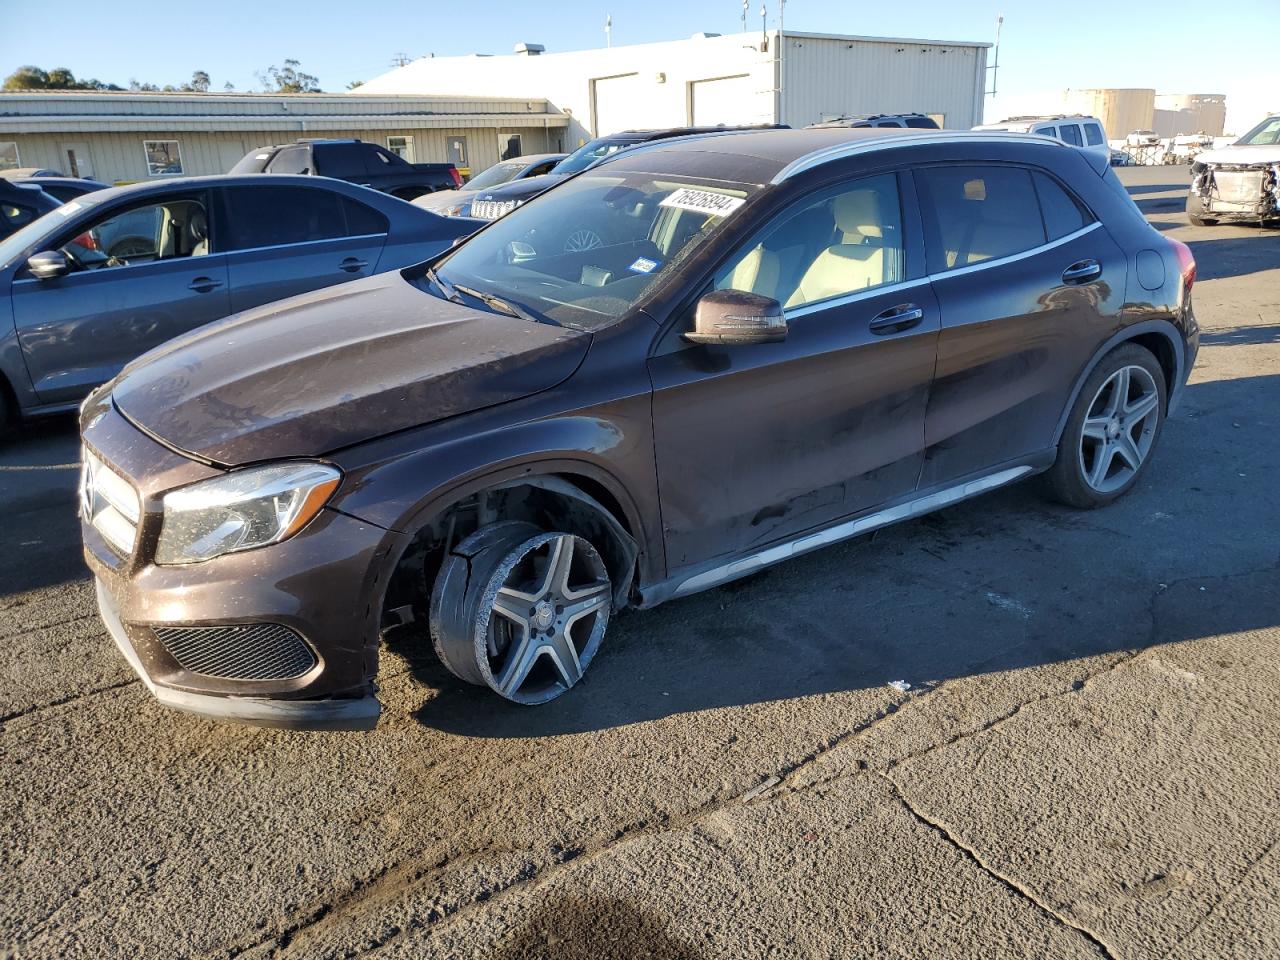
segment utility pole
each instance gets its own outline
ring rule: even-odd
[[[997,16],[997,20],[993,56],[993,64],[987,68],[991,73],[991,88],[986,95],[994,97],[997,92],[997,85],[1001,29],[1003,21],[1003,14]]]
[[[762,29],[762,42],[767,43],[767,7],[763,2],[761,7]]]
[[[393,56],[390,62],[390,66],[397,68],[402,67],[411,62],[410,58],[401,51]]]
[[[786,0],[780,0],[779,25],[779,30],[780,34],[783,32],[785,23],[785,6]]]
[[[749,4],[750,0],[743,0],[742,7],[742,13],[741,17],[742,23],[742,30],[745,34],[747,31],[747,21],[749,9]]]
[[[607,14],[605,27],[606,45],[607,47],[611,48],[611,31],[612,27],[611,14]]]

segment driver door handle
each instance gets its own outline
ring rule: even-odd
[[[875,316],[869,323],[869,329],[873,334],[880,335],[904,331],[916,326],[923,320],[924,314],[923,309],[914,304],[907,303],[895,306],[888,309]]]
[[[1098,279],[1102,274],[1102,266],[1095,260],[1089,259],[1076,262],[1069,266],[1062,274],[1062,281],[1067,284],[1083,284]]]
[[[368,262],[355,257],[348,257],[341,262],[339,266],[344,271],[354,273],[367,267]]]
[[[194,279],[188,284],[188,288],[199,293],[207,293],[216,289],[222,285],[222,282],[206,276],[201,276]]]

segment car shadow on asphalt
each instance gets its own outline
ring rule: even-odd
[[[1189,187],[1189,180],[1178,183],[1156,184],[1138,184],[1126,186],[1126,190],[1130,195],[1134,196],[1151,193],[1170,192],[1179,190],[1186,191]]]
[[[671,937],[660,919],[643,912],[632,903],[615,897],[581,895],[562,898],[540,899],[533,915],[493,952],[479,952],[472,955],[483,960],[544,960],[553,956],[557,960],[637,960],[642,957],[657,960],[701,960],[706,955]]]
[[[1202,331],[1200,341],[1201,346],[1211,345],[1220,346],[1254,345],[1265,344],[1280,344],[1280,324],[1267,325],[1245,326],[1226,329],[1218,329],[1211,332]]]
[[[1280,268],[1280,231],[1255,224],[1232,224],[1239,232],[1236,236],[1197,240],[1189,240],[1188,244],[1197,263],[1197,281],[1238,277]]]
[[[76,421],[73,416],[40,418],[18,426],[0,442],[0,509],[4,518],[0,523],[6,550],[0,552],[0,600],[9,595],[88,578],[89,572],[81,555],[77,499],[79,446]]]
[[[1247,552],[1277,563],[1258,532],[1280,524],[1280,505],[1271,498],[1241,498],[1229,490],[1252,490],[1241,468],[1260,478],[1280,467],[1275,456],[1257,452],[1267,433],[1265,422],[1243,422],[1237,412],[1280,389],[1280,375],[1193,384],[1144,482],[1126,498],[1100,511],[1078,511],[1048,503],[1033,480],[776,566],[747,579],[646,611],[625,611],[616,617],[600,653],[577,689],[535,709],[508,703],[484,687],[467,685],[447,674],[411,627],[387,649],[405,661],[412,676],[430,691],[412,713],[419,723],[445,732],[488,738],[519,738],[576,734],[662,719],[678,714],[880,688],[901,680],[918,689],[956,678],[1006,672],[1200,638],[1210,621],[1216,634],[1266,628],[1280,624],[1280,594],[1223,605],[1206,595],[1204,616],[1155,624],[1155,605],[1166,589],[1186,576],[1212,578]]]

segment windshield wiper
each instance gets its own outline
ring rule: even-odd
[[[428,280],[440,289],[446,299],[455,302],[461,302],[456,289],[451,283],[438,275],[434,267],[430,267],[425,270],[425,275]]]
[[[453,285],[454,290],[480,300],[490,308],[517,318],[536,323],[543,321],[518,305],[495,295],[486,293],[463,285]]]

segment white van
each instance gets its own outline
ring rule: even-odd
[[[1024,133],[1033,133],[1053,137],[1090,152],[1094,152],[1110,160],[1111,153],[1103,126],[1097,118],[1083,115],[1017,116],[997,123],[975,126],[973,130],[999,130]]]

